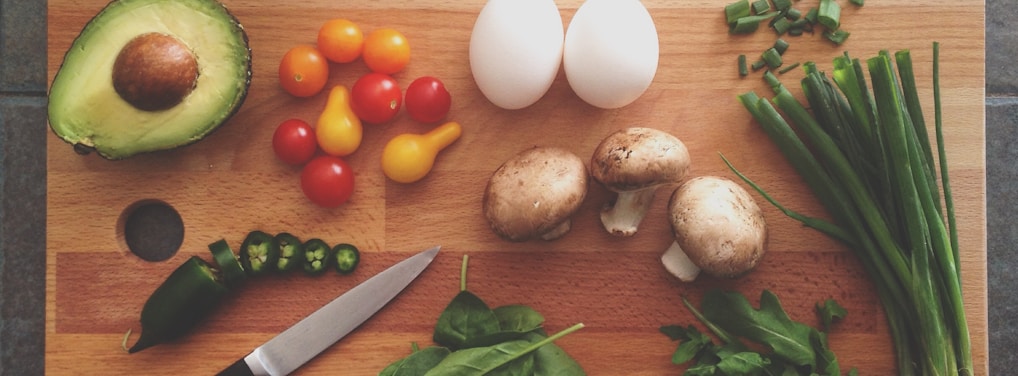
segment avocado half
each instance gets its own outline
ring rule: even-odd
[[[113,0],[89,21],[70,47],[50,87],[48,108],[49,124],[54,133],[80,153],[96,152],[106,159],[122,159],[141,153],[170,149],[197,142],[217,128],[238,111],[246,96],[251,80],[251,52],[243,25],[217,0]]]

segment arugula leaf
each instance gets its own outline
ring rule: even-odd
[[[660,326],[660,331],[671,339],[681,342],[671,357],[675,364],[682,364],[696,360],[683,374],[688,376],[711,375],[752,375],[779,376],[818,375],[832,376],[840,374],[840,367],[834,353],[828,346],[826,334],[805,324],[791,320],[774,294],[767,290],[762,290],[759,309],[754,308],[744,296],[737,292],[724,292],[712,289],[705,294],[699,311],[683,297],[683,302],[698,320],[722,341],[721,345],[715,345],[712,339],[692,325],[685,328],[674,325]],[[846,311],[831,299],[823,304],[817,304],[817,313],[822,316],[827,314],[830,319],[844,317]],[[768,351],[762,352],[750,349],[740,338],[762,345]],[[855,374],[854,368],[848,375]]]
[[[683,364],[695,358],[703,351],[714,345],[711,338],[701,332],[692,325],[685,328],[674,325],[661,327],[659,330],[673,340],[677,341],[681,341],[677,349],[673,354],[672,361],[675,364]]]
[[[822,321],[825,331],[829,330],[833,322],[843,319],[847,315],[847,311],[832,299],[827,299],[821,306],[820,302],[816,305],[816,309]]]
[[[704,297],[702,304],[703,315],[710,321],[732,333],[773,349],[774,355],[799,366],[808,366],[816,370],[816,359],[810,340],[811,327],[791,320],[781,306],[777,297],[769,291],[765,290],[761,294],[759,310],[753,308],[745,297],[737,292],[722,292],[718,290],[711,290]]]
[[[717,369],[726,375],[737,375],[750,376],[765,375],[767,366],[772,362],[767,358],[758,353],[752,352],[740,352],[724,358],[716,365]]]

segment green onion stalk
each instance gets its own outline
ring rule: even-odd
[[[846,244],[856,255],[872,280],[885,311],[894,345],[900,375],[972,375],[973,369],[970,340],[962,296],[958,242],[943,139],[939,83],[939,43],[933,43],[933,76],[937,156],[936,160],[919,99],[909,51],[881,52],[864,63],[845,54],[834,59],[831,79],[811,62],[803,65],[806,77],[800,82],[807,104],[802,103],[773,76],[766,78],[775,95],[769,101],[750,91],[738,97],[830,214],[830,220],[807,216],[786,208],[725,160],[731,170],[787,216]]]

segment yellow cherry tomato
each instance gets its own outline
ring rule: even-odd
[[[315,130],[317,141],[320,147],[325,153],[335,156],[345,156],[353,153],[360,145],[363,135],[363,129],[360,119],[355,116],[350,106],[350,96],[349,91],[344,85],[337,85],[330,92],[325,108],[319,117]]]
[[[383,151],[381,161],[383,173],[392,180],[401,183],[411,183],[422,179],[429,173],[439,152],[459,138],[462,132],[461,126],[455,122],[448,122],[425,134],[402,134],[395,137],[387,143]]]

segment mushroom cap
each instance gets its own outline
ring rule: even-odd
[[[591,176],[610,190],[617,192],[637,190],[669,183],[676,183],[685,177],[690,168],[690,157],[686,146],[676,137],[666,132],[652,128],[632,127],[611,132],[596,148],[591,159]]]
[[[764,254],[767,236],[766,225],[762,211],[746,190],[731,180],[713,176],[701,176],[686,181],[673,192],[669,202],[669,215],[675,240],[693,263],[709,275],[731,278],[740,276],[755,267]]]
[[[570,220],[570,216],[578,210],[587,193],[589,175],[582,159],[570,152],[560,148],[536,147],[521,152],[504,162],[491,176],[486,187],[483,199],[483,211],[493,231],[500,236],[510,241],[525,241],[546,234]]]

